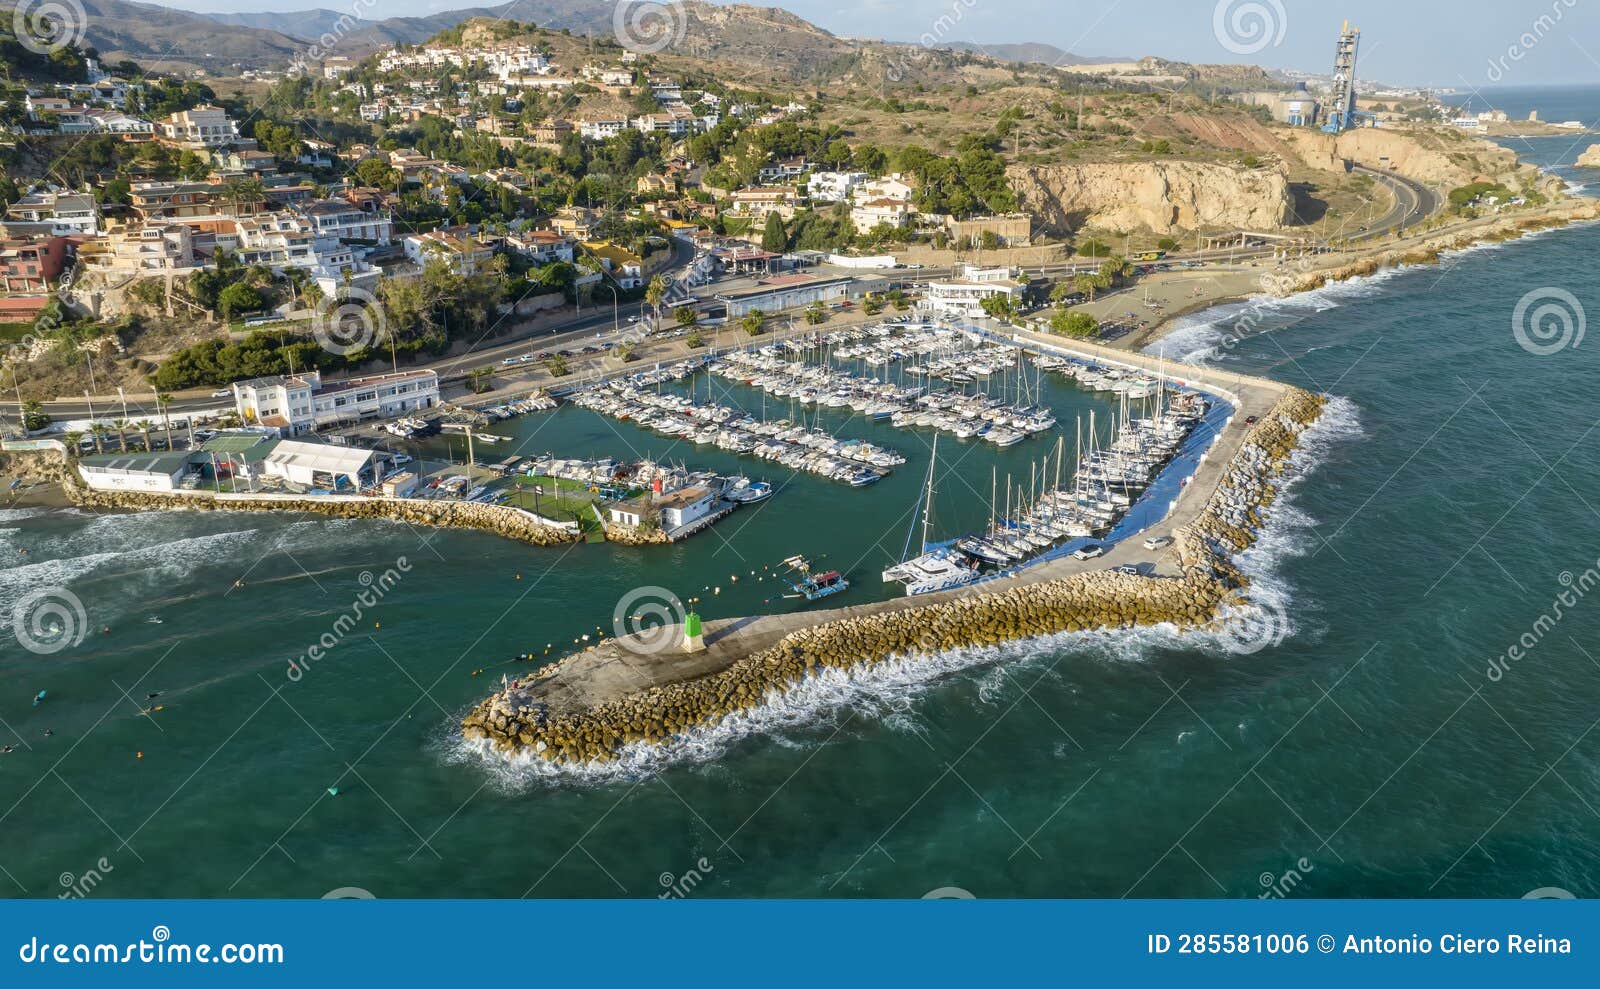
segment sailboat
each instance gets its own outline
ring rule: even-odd
[[[905,582],[907,596],[917,596],[952,589],[970,583],[978,578],[979,572],[976,566],[962,553],[948,545],[930,549],[928,539],[932,516],[938,438],[936,434],[926,484],[926,498],[922,522],[923,538],[921,555],[913,559],[906,559],[915,530],[915,520],[908,536],[901,563],[884,571],[883,577],[884,583]]]

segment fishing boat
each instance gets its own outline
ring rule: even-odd
[[[743,476],[729,479],[723,493],[725,499],[741,504],[754,504],[770,498],[774,492],[772,486],[766,482],[755,481]]]
[[[805,597],[809,601],[814,601],[847,591],[850,585],[848,579],[837,571],[813,572],[811,562],[804,557],[797,555],[784,561],[784,565],[790,570],[793,576],[789,585],[796,595]]]
[[[901,562],[883,572],[884,583],[904,582],[908,596],[917,596],[952,589],[970,583],[979,577],[979,569],[967,556],[951,545],[930,548],[928,537],[932,516],[938,439],[936,435],[926,483],[926,499],[922,518],[923,539],[922,543],[923,553],[916,558],[908,559],[911,540],[915,533],[915,522],[908,536]]]

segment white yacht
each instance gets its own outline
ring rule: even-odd
[[[961,552],[951,547],[944,547],[928,550],[928,531],[931,524],[938,439],[936,435],[926,483],[927,496],[923,514],[923,554],[913,559],[907,559],[883,572],[884,583],[905,582],[907,596],[917,596],[952,589],[972,582],[980,576],[978,567]],[[908,538],[904,555],[908,555],[914,527]]]

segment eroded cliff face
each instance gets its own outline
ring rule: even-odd
[[[1439,188],[1451,189],[1484,179],[1518,185],[1522,180],[1537,177],[1537,168],[1518,164],[1515,152],[1486,140],[1458,139],[1451,141],[1432,135],[1420,136],[1404,131],[1365,127],[1335,136],[1313,130],[1297,129],[1284,132],[1289,142],[1308,167],[1343,172],[1346,160],[1390,171]]]
[[[1292,219],[1293,200],[1285,174],[1274,169],[1179,161],[1012,166],[1007,173],[1026,210],[1034,214],[1042,226],[1059,235],[1088,227],[1106,230],[1148,230],[1158,233],[1172,233],[1206,227],[1229,227],[1251,230],[1276,230]]]

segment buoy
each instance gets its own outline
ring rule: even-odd
[[[331,796],[335,797],[339,795],[339,788],[336,786],[330,786],[326,792]]]
[[[519,572],[514,578],[519,581],[523,578]]]
[[[713,591],[714,596],[716,595],[720,595],[721,591],[720,586],[716,586]]]
[[[739,580],[739,576],[735,574],[730,576],[730,582],[735,583]]]
[[[375,629],[380,629],[381,627],[381,622],[375,622],[374,625]]]
[[[43,690],[40,690],[33,699],[32,706],[37,707],[47,695],[47,691]]]
[[[138,751],[136,754],[136,758],[138,759],[142,759],[143,755],[142,751]]]

